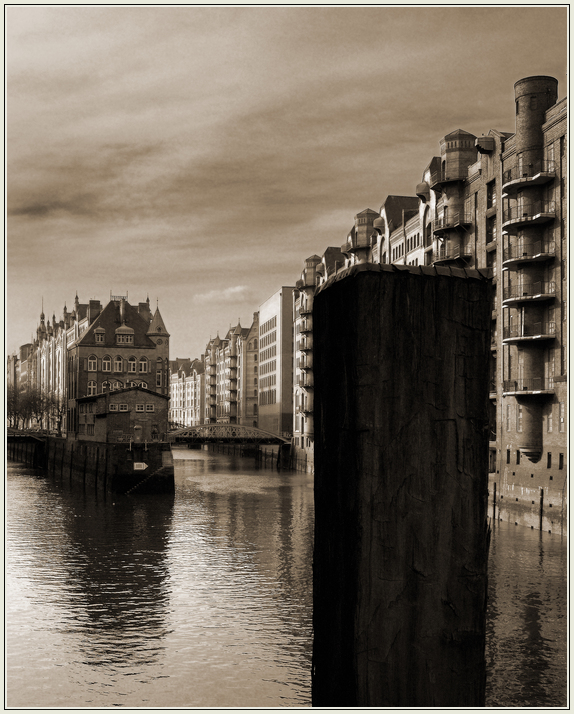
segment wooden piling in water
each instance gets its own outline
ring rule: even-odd
[[[312,706],[316,707],[484,707],[485,689],[485,626],[488,544],[488,370],[490,327],[490,281],[476,271],[359,265],[323,285],[314,297],[315,461],[315,520]]]

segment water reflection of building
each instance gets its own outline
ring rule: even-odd
[[[167,547],[173,512],[173,496],[156,496],[151,500],[122,500],[112,504],[107,500],[86,499],[78,492],[62,491],[65,542],[60,556],[63,575],[61,604],[71,612],[68,628],[79,636],[78,647],[86,663],[92,666],[136,666],[153,663],[164,649],[163,639],[168,634],[169,602]]]

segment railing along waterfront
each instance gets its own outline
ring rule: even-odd
[[[545,160],[539,160],[520,166],[516,166],[504,172],[503,173],[503,185],[515,180],[518,180],[522,178],[531,178],[542,173],[555,174],[555,161]]]
[[[543,255],[554,255],[556,247],[555,245],[555,241],[538,241],[530,243],[522,243],[515,245],[511,245],[503,250],[503,261],[522,258],[529,259]]]
[[[518,220],[522,219],[527,220],[531,220],[538,216],[549,215],[555,215],[555,201],[535,201],[537,202],[526,203],[523,205],[506,208],[503,212],[503,222]]]
[[[555,282],[537,282],[529,284],[505,287],[503,291],[503,299],[505,300],[518,298],[539,296],[546,295],[555,295],[556,291],[556,287]]]
[[[504,339],[539,336],[546,335],[555,335],[555,322],[536,322],[528,324],[504,327],[503,334]]]

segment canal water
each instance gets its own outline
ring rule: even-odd
[[[176,494],[168,497],[98,497],[58,482],[19,464],[8,464],[6,498],[5,592],[7,707],[125,707],[310,707],[313,507],[312,477],[305,474],[254,469],[249,460],[183,449],[176,453]],[[491,541],[487,662],[487,705],[493,707],[566,706],[566,546],[561,537],[497,523]]]

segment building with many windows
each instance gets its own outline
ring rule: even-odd
[[[491,493],[496,493],[497,505],[508,519],[546,529],[566,528],[567,343],[567,100],[557,101],[557,81],[552,77],[537,76],[524,78],[515,84],[516,132],[492,130],[479,138],[459,128],[440,140],[440,156],[431,158],[416,189],[416,197],[387,197],[374,221],[368,210],[359,215],[343,249],[350,264],[372,260],[385,263],[483,269],[489,270],[494,284],[492,311],[490,374],[490,451]]]
[[[293,426],[293,294],[296,288],[283,286],[259,307],[259,366],[258,370],[259,384],[259,428],[291,438]]]
[[[168,366],[169,336],[159,310],[152,315],[148,300],[133,307],[125,296],[111,297],[104,309],[98,299],[81,304],[76,294],[73,311],[69,312],[64,305],[62,320],[46,322],[43,310],[34,343],[21,347],[18,361],[20,384],[25,377],[26,388],[39,390],[50,402],[47,428],[64,432],[68,438],[82,438],[87,433],[84,427],[80,432],[80,423],[77,399],[132,387],[140,387],[165,396],[169,395]]]

